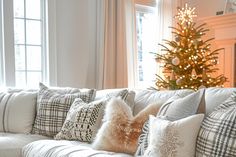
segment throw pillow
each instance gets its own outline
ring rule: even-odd
[[[135,151],[137,147],[138,138],[141,132],[142,127],[144,123],[148,118],[149,114],[154,115],[158,112],[159,108],[159,106],[155,104],[150,105],[148,106],[137,115],[133,117],[131,109],[123,100],[116,98],[112,98],[107,105],[105,110],[104,121],[96,136],[95,140],[92,147],[96,149],[117,152],[121,152],[125,153],[134,154]]]
[[[37,112],[33,128],[32,133],[38,134],[46,136],[51,136],[51,137],[55,135],[60,131],[66,117],[68,111],[71,105],[74,101],[77,98],[81,98],[84,102],[88,103],[93,100],[95,94],[95,90],[92,89],[85,92],[79,92],[71,94],[62,94],[50,89],[44,85],[40,84],[40,89],[38,93],[37,106]]]
[[[205,104],[204,93],[205,93],[204,89],[202,89],[185,97],[179,96],[181,95],[176,95],[167,100],[165,104],[163,104],[159,111],[158,116],[164,116],[167,118],[165,119],[171,120],[171,121],[180,119],[197,113],[204,113],[205,111]],[[148,120],[143,127],[143,130],[139,138],[138,146],[135,156],[143,156],[146,149],[147,149],[148,145],[148,136],[149,133]]]
[[[147,149],[144,154],[145,157],[173,157],[171,156],[178,157],[193,157],[195,154],[195,145],[199,129],[204,116],[203,114],[198,114],[200,115],[195,115],[172,122],[167,120],[165,120],[159,117],[150,116],[149,119],[149,144]]]
[[[200,90],[187,96],[182,98],[177,95],[173,97],[172,97],[163,105],[162,106],[159,113],[158,112],[158,116],[166,116],[168,120],[175,121],[173,120],[178,120],[195,114],[196,113],[205,113],[205,95],[204,97],[205,90],[203,89]]]
[[[32,128],[34,121],[36,106],[36,102],[37,92],[31,92],[22,90],[21,92],[16,92],[12,93],[6,92],[1,92],[0,95],[0,131],[2,132],[23,133],[30,133],[32,130]]]
[[[87,142],[91,142],[97,132],[97,129],[100,125],[100,121],[99,123],[98,119],[102,119],[103,115],[102,113],[104,109],[105,105],[105,101],[101,100],[95,101],[88,104],[84,102],[79,98],[77,98],[71,106],[70,110],[68,112],[66,119],[60,132],[56,135],[54,139],[60,140],[59,139],[73,140],[77,140]]]
[[[112,97],[119,97],[125,101],[127,101],[128,95],[127,97],[128,91],[127,89],[117,92],[110,93],[106,95],[106,98],[92,102],[88,104],[84,102],[80,99],[79,98],[75,100],[70,109],[68,113],[65,121],[61,130],[55,137],[56,140],[62,139],[73,140],[77,140],[85,142],[92,142],[99,128],[101,127],[102,119],[104,115],[104,110],[107,103]]]
[[[210,156],[219,157],[231,157],[236,156],[236,92],[234,92],[226,101],[219,106],[211,113],[205,118],[201,126],[198,136],[196,150],[196,157]]]
[[[50,88],[43,84],[44,83],[39,83],[38,100],[40,100],[41,96],[45,98],[46,97],[50,97],[56,95],[54,94],[62,95],[79,94],[79,98],[80,98],[85,102],[87,103],[93,101],[96,95],[96,90],[94,89],[82,89],[66,87],[50,87]]]

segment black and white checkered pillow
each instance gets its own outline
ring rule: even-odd
[[[210,114],[205,118],[203,122],[197,139],[196,152],[196,157],[203,157],[207,156],[218,157],[235,157],[236,155],[236,92],[234,92],[224,103],[219,106]]]
[[[95,91],[96,90],[89,90],[85,92],[79,92],[72,94],[67,94],[57,93],[57,92],[47,88],[46,86],[40,86],[40,89],[38,93],[37,106],[37,112],[33,128],[32,133],[38,134],[46,136],[53,136],[57,134],[60,131],[66,117],[67,113],[70,108],[71,104],[73,103],[76,98],[81,98],[84,102],[88,103],[94,99]]]
[[[91,142],[92,140],[95,136],[97,132],[97,128],[98,128],[101,122],[97,119],[102,119],[103,115],[101,112],[103,112],[105,105],[105,101],[101,101],[92,102],[88,104],[84,102],[79,98],[77,98],[71,106],[71,107],[68,113],[65,121],[61,130],[55,137],[55,139],[56,139],[77,140],[87,142]]]

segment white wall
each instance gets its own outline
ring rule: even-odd
[[[49,48],[51,55],[51,60],[55,60],[52,63],[57,66],[51,65],[50,64],[51,70],[54,75],[50,74],[53,78],[53,85],[61,86],[84,87],[95,88],[95,57],[96,57],[95,53],[96,31],[96,1],[92,0],[55,0],[53,5],[49,3],[49,12]],[[55,56],[58,59],[54,59]],[[51,11],[51,9],[55,11]]]

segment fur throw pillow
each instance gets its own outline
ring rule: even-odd
[[[133,118],[132,112],[130,108],[124,101],[119,98],[114,98],[109,101],[109,102],[106,107],[102,126],[98,132],[96,136],[95,140],[92,147],[96,149],[117,152],[121,152],[125,153],[134,154],[137,148],[138,139],[141,133],[143,125],[150,115],[156,115],[159,110],[160,105],[156,104],[148,105],[147,107],[134,117]]]

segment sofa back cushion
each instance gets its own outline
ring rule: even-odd
[[[112,96],[116,96],[116,94],[117,94],[125,90],[129,91],[128,92],[126,95],[125,100],[129,105],[130,106],[132,111],[133,111],[135,104],[134,100],[136,92],[135,94],[135,91],[124,88],[118,88],[114,89],[108,89],[98,90],[96,93],[95,101],[96,100],[101,100],[105,98],[106,96],[106,98],[109,97],[110,94],[110,98]]]
[[[186,96],[194,92],[193,90],[189,90],[183,89],[185,90],[168,90],[164,91],[150,90],[135,90],[136,95],[135,98],[135,104],[133,114],[135,115],[145,108],[147,105],[155,103],[155,104],[159,104],[160,106],[166,102],[167,100],[173,96],[178,94],[181,98],[182,97]]]
[[[20,92],[12,92],[14,93],[4,92],[0,93],[0,131],[2,132],[23,133],[30,133],[32,129],[32,126],[34,122],[35,112],[37,93],[37,92],[22,91]]]
[[[205,94],[204,96],[205,91],[206,90],[202,89],[196,92],[184,97],[180,97],[179,95],[176,95],[171,98],[164,104],[162,106],[158,114],[158,116],[166,116],[168,120],[174,121],[177,120],[193,115],[197,113],[205,113]]]
[[[236,90],[236,88],[218,88],[212,87],[214,88],[207,88],[205,91],[205,95],[206,109],[206,113],[207,115],[213,111],[214,111],[214,109],[224,102],[229,97],[230,97],[234,90],[235,92]]]

